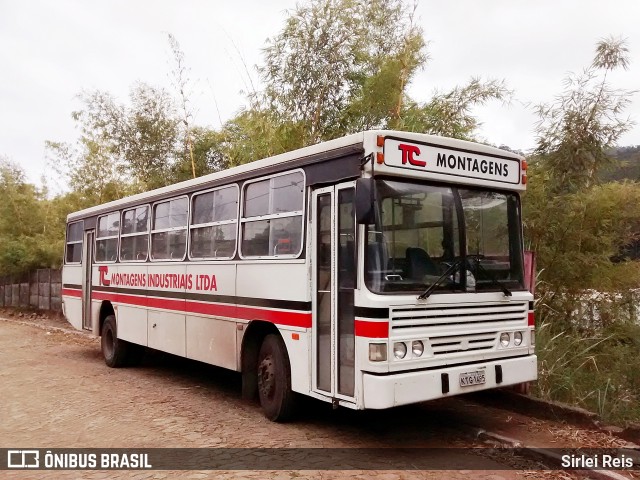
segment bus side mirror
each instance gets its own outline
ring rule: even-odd
[[[355,210],[356,222],[359,224],[375,224],[374,195],[374,178],[360,178],[356,180],[355,203]]]

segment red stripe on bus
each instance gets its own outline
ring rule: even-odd
[[[131,295],[116,293],[109,293],[96,291],[92,291],[92,300],[107,300],[119,303],[124,303],[131,305],[146,307],[148,304],[147,297],[136,295]],[[177,300],[168,300],[168,302],[174,302],[176,307],[185,301]],[[158,308],[175,309],[180,309],[173,306],[164,306]]]
[[[355,335],[359,337],[376,338],[388,338],[388,332],[389,326],[388,322],[376,322],[361,320],[355,320]]]
[[[277,311],[259,308],[232,305],[208,303],[162,298],[144,297],[117,293],[93,292],[91,297],[96,300],[109,300],[117,303],[185,312],[228,317],[249,320],[262,320],[269,321],[275,324],[305,328],[310,328],[312,324],[312,317],[310,312]]]
[[[173,299],[148,297],[118,293],[112,293],[92,291],[92,300],[107,300],[128,305],[179,311],[188,313],[212,315],[249,320],[260,320],[269,321],[275,324],[305,328],[312,328],[312,314],[307,312],[281,311],[250,307],[223,304],[205,303]],[[361,320],[355,320],[355,335],[360,337],[373,338],[388,338],[388,322],[376,322]],[[64,288],[61,293],[66,296],[81,297],[82,293],[81,289],[72,289]]]
[[[304,328],[311,328],[312,324],[312,316],[311,312],[298,312],[278,311],[248,307],[238,306],[237,309],[239,318],[248,319],[246,320],[258,319],[268,321],[282,325],[291,326],[296,326]]]
[[[311,313],[307,312],[282,311],[236,305],[205,303],[186,301],[185,307],[185,311],[189,313],[197,313],[243,319],[248,320],[263,320],[282,325],[310,328],[312,324]]]
[[[62,290],[62,295],[65,296],[69,296],[81,298],[82,296],[82,290],[78,289],[74,289],[64,288]]]

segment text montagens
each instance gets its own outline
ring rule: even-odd
[[[473,157],[458,155],[438,153],[436,163],[438,167],[447,168],[454,170],[459,170],[486,174],[505,177],[509,176],[509,165],[505,162],[484,159],[480,160]]]

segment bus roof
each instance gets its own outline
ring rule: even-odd
[[[316,163],[332,157],[331,153],[350,146],[365,150],[367,146],[375,147],[377,135],[405,138],[409,141],[415,141],[436,143],[449,147],[467,148],[476,152],[492,155],[507,155],[514,159],[522,159],[518,155],[485,145],[462,140],[443,137],[434,135],[390,130],[369,130],[284,153],[188,180],[95,206],[72,213],[67,216],[67,221],[71,221],[117,210],[137,204],[149,203],[163,197],[168,197],[191,191],[200,186],[205,186],[213,182],[218,183],[227,178],[232,182],[234,177],[251,175],[257,177],[267,173],[265,171],[281,166],[283,170],[296,167],[295,161],[311,157],[317,156]],[[327,153],[327,158],[320,154]]]

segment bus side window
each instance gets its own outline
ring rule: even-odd
[[[189,202],[187,197],[180,197],[167,201],[155,204],[153,208],[153,212],[151,238],[151,254],[152,260],[182,260],[185,255],[186,251],[188,220],[188,210]]]
[[[79,222],[70,223],[67,228],[66,247],[66,255],[65,260],[67,264],[80,263],[82,259],[84,225],[84,221],[77,221]]]
[[[304,174],[298,170],[287,174],[273,176],[246,184],[243,199],[241,254],[246,257],[268,257],[285,255],[294,256],[299,254],[302,250],[302,229],[304,201]]]
[[[99,217],[97,223],[95,258],[95,262],[115,262],[117,257],[120,227],[120,212],[115,212]]]
[[[197,194],[192,197],[191,211],[189,256],[194,259],[205,259],[230,258],[234,256],[236,240],[239,190],[237,186],[233,185]]]
[[[141,262],[147,260],[148,252],[149,220],[149,206],[146,205],[123,211],[120,236],[120,261],[132,261]]]

